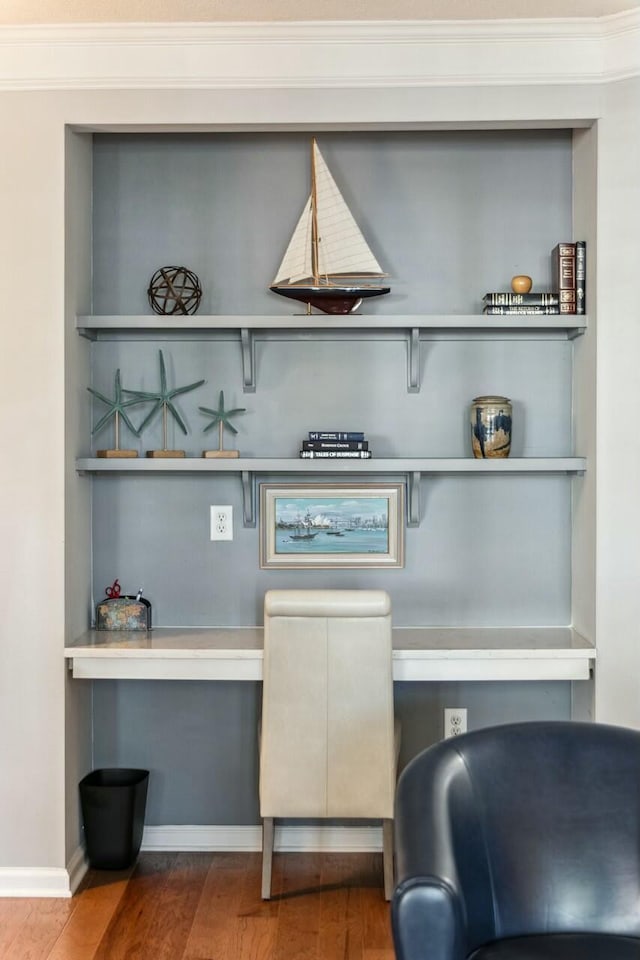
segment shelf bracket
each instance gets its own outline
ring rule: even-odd
[[[241,328],[241,342],[242,356],[243,378],[243,391],[247,393],[254,393],[256,388],[255,377],[255,343],[252,331],[247,328]]]
[[[567,338],[571,341],[585,334],[585,327],[577,328],[567,331]]]
[[[407,514],[407,527],[418,527],[420,524],[420,489],[421,473],[418,471],[413,471],[407,475],[407,489],[408,493]]]
[[[420,333],[419,328],[415,327],[407,332],[407,341],[408,355],[407,359],[408,369],[408,393],[416,393],[420,392]]]
[[[243,507],[243,527],[254,528],[256,524],[255,497],[255,474],[251,471],[242,471]]]

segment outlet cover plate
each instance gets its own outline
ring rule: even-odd
[[[467,708],[444,708],[444,738],[459,736],[467,731]]]
[[[232,505],[211,505],[210,510],[210,539],[213,541],[229,541],[233,540],[233,509]]]

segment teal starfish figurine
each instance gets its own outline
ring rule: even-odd
[[[140,434],[160,409],[163,414],[163,448],[167,449],[167,410],[171,413],[181,430],[186,435],[188,431],[178,411],[172,401],[176,397],[196,388],[205,383],[203,379],[185,386],[169,389],[167,385],[166,369],[162,350],[159,350],[160,368],[160,390],[155,392],[124,390],[126,392],[137,398],[139,403],[142,400],[154,401],[154,405],[141,424],[139,430]]]
[[[224,394],[221,389],[219,396],[218,409],[213,409],[200,406],[199,410],[212,418],[211,422],[204,428],[203,432],[207,432],[217,425],[219,430],[219,451],[209,451],[204,454],[212,456],[219,454],[224,455],[223,446],[223,433],[225,426],[234,436],[238,433],[237,429],[231,424],[231,418],[240,413],[245,412],[245,408],[236,408],[226,411],[224,405]],[[236,455],[237,451],[227,451]]]
[[[108,411],[103,415],[93,428],[92,434],[96,434],[111,418],[115,417],[115,449],[119,450],[119,417],[123,419],[130,431],[136,436],[140,436],[140,429],[136,429],[125,411],[125,408],[141,403],[143,399],[138,397],[128,400],[123,400],[123,393],[132,393],[121,387],[120,369],[116,370],[114,381],[114,395],[113,399],[108,398],[98,391],[91,387],[87,388],[90,393],[109,407]]]

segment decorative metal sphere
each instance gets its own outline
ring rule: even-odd
[[[183,266],[164,266],[156,271],[152,277],[147,291],[150,304],[155,313],[165,315],[190,315],[195,313],[199,307],[202,294],[202,290],[199,279],[194,272]]]

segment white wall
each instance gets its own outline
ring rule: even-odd
[[[598,167],[600,188],[598,194],[598,306],[597,417],[598,453],[597,484],[597,602],[598,682],[596,688],[596,715],[600,720],[640,727],[640,500],[638,485],[640,474],[640,444],[638,440],[637,412],[640,402],[640,378],[637,365],[640,357],[640,328],[638,304],[638,269],[640,250],[637,220],[640,202],[640,81],[634,80],[608,88],[604,119],[600,126]]]
[[[64,836],[61,826],[64,816],[64,667],[59,660],[64,637],[64,223],[64,134],[59,115],[49,109],[48,97],[34,97],[27,106],[24,96],[5,94],[0,99],[0,123],[6,137],[1,155],[0,206],[2,213],[0,253],[6,296],[2,298],[2,348],[0,352],[0,375],[3,385],[0,426],[4,454],[0,514],[1,569],[6,601],[1,623],[0,712],[0,753],[3,773],[0,794],[0,865],[64,867]]]
[[[637,157],[640,137],[639,82],[600,84],[569,83],[553,86],[514,82],[474,88],[473,95],[463,86],[376,84],[327,92],[313,77],[298,86],[234,89],[234,80],[198,90],[199,53],[193,46],[183,52],[182,69],[188,75],[191,55],[195,57],[189,89],[161,89],[163,80],[129,83],[122,80],[135,49],[116,57],[121,89],[103,89],[88,76],[46,93],[46,74],[64,74],[64,58],[54,64],[55,49],[40,46],[40,89],[12,91],[5,70],[0,97],[0,128],[3,132],[0,174],[0,260],[3,270],[0,433],[5,454],[0,507],[0,544],[4,605],[0,641],[0,754],[4,779],[0,793],[0,892],[65,889],[65,681],[62,652],[66,632],[72,635],[76,624],[65,622],[65,368],[64,214],[65,124],[125,128],[230,125],[410,124],[557,120],[570,123],[600,116],[604,108],[599,168],[598,361],[598,488],[597,639],[600,652],[598,719],[640,726],[637,628],[640,561],[636,544],[640,527],[635,486],[640,455],[634,434],[640,330],[633,287],[640,251],[634,216],[638,209]],[[237,45],[233,49],[240,75],[248,74],[254,48]],[[160,48],[144,66],[161,79],[165,61]],[[402,48],[385,65],[403,76]],[[374,55],[384,60],[384,50],[377,44]],[[476,49],[476,67],[481,70],[482,55]],[[564,61],[548,65],[562,73]],[[78,838],[70,835],[70,850]]]

